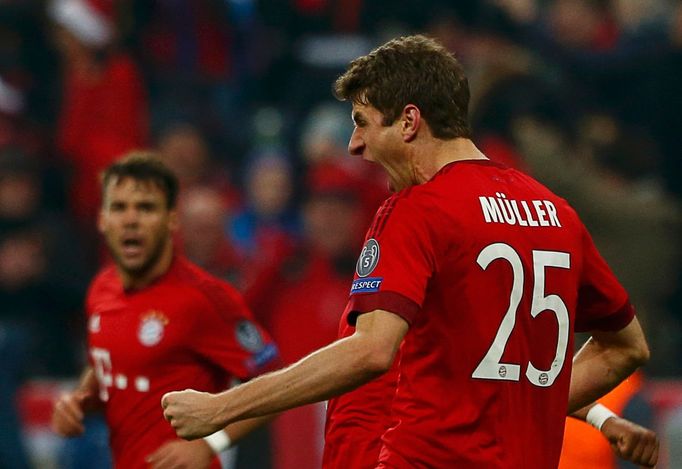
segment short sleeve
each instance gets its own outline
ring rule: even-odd
[[[356,265],[356,270],[350,293],[348,322],[353,326],[359,314],[381,309],[397,314],[411,324],[421,309],[427,286],[435,267],[434,249],[425,214],[416,208],[414,203],[405,196],[395,195],[386,201],[378,211],[366,236],[364,244]]]
[[[582,245],[583,263],[578,294],[575,329],[579,332],[594,330],[615,331],[622,329],[631,322],[635,314],[634,309],[630,303],[627,293],[598,251],[590,235],[583,225]]]
[[[208,311],[202,311],[195,325],[194,338],[199,354],[241,380],[247,380],[264,372],[272,370],[279,362],[277,348],[271,338],[253,319],[239,292],[217,282],[202,289],[208,300]]]

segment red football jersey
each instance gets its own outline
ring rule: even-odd
[[[394,397],[389,390],[393,377],[383,378],[369,384],[384,401],[391,401],[390,426],[383,435],[378,467],[405,468],[429,467],[486,468],[556,468],[560,454],[570,380],[574,330],[619,330],[632,320],[634,312],[623,289],[597,251],[579,218],[566,202],[523,173],[487,160],[470,160],[448,164],[428,182],[396,193],[380,208],[368,233],[358,262],[346,316],[351,326],[358,314],[380,309],[400,315],[411,325],[400,349],[399,373]],[[340,425],[344,420],[359,423],[365,408],[378,409],[364,386],[331,402],[327,441],[343,444],[345,438],[358,438],[359,432],[342,434],[351,424]],[[326,451],[337,454],[345,452],[332,446]],[[327,467],[342,467],[327,459]],[[368,430],[362,438],[372,438]]]
[[[125,291],[114,267],[105,268],[93,281],[87,299],[89,358],[100,386],[100,397],[104,402],[115,466],[122,468],[146,468],[145,458],[166,442],[177,438],[173,429],[164,419],[160,403],[164,393],[190,388],[210,392],[224,391],[233,379],[245,380],[258,374],[270,366],[277,356],[277,349],[270,339],[252,319],[251,315],[236,290],[206,273],[182,257],[176,256],[168,272],[148,287],[135,291]],[[213,467],[220,467],[215,459]]]

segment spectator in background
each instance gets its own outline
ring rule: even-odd
[[[17,391],[26,371],[22,368],[26,364],[28,338],[24,329],[8,322],[5,317],[0,317],[0,394],[2,398],[0,402],[0,464],[3,469],[29,469],[27,454],[25,450],[22,431],[22,425],[17,410]]]
[[[63,82],[62,103],[57,134],[57,145],[59,151],[72,170],[70,207],[87,228],[91,227],[99,205],[99,193],[97,178],[99,172],[119,155],[132,149],[144,146],[148,143],[148,114],[146,93],[137,67],[129,55],[116,48],[116,24],[113,15],[114,2],[103,0],[53,0],[49,3],[48,14],[55,27],[54,36],[55,43],[62,56],[62,74]]]
[[[333,178],[333,174],[340,172],[345,174],[344,179],[353,178],[362,190],[358,190],[359,202],[363,208],[366,224],[370,222],[376,210],[388,196],[388,182],[385,175],[377,165],[368,167],[359,160],[348,157],[349,124],[350,116],[347,109],[338,102],[323,102],[314,107],[305,120],[301,131],[300,148],[304,161],[313,172],[319,173],[322,178]],[[320,168],[326,165],[332,168],[330,172],[321,172]]]
[[[63,220],[43,210],[40,173],[37,166],[18,150],[6,148],[0,151],[0,300],[3,305],[0,318],[25,329],[29,354],[22,367],[27,374],[46,376],[67,376],[74,372],[77,366],[76,349],[75,345],[80,331],[77,326],[76,315],[81,303],[80,296],[83,286],[81,282],[84,275],[83,259],[78,255],[71,254],[69,249],[78,238]]]
[[[79,292],[73,283],[67,282],[68,273],[78,262],[77,258],[71,263],[59,262],[59,255],[64,246],[59,243],[65,240],[72,244],[76,237],[69,238],[63,224],[42,211],[41,183],[39,170],[21,151],[5,147],[0,152],[0,305],[0,393],[3,397],[0,406],[0,468],[23,469],[29,467],[23,444],[22,426],[17,415],[17,390],[23,379],[33,376],[51,377],[68,375],[75,370],[77,333],[75,314],[80,304]]]
[[[307,181],[308,194],[303,203],[303,236],[295,251],[276,266],[262,274],[246,293],[247,300],[279,346],[283,361],[289,365],[336,338],[338,329],[338,311],[344,307],[349,293],[349,277],[354,271],[357,250],[362,242],[363,208],[358,197],[360,182],[340,164],[319,163],[310,169]],[[315,469],[321,466],[324,426],[324,404],[318,403],[289,411],[279,416],[272,424],[272,446],[275,469]]]
[[[304,121],[301,132],[300,145],[303,158],[307,163],[312,164],[325,160],[331,160],[355,161],[347,157],[347,144],[349,137],[349,117],[347,109],[337,102],[322,102],[312,109]]]
[[[664,57],[657,61],[653,91],[655,92],[653,105],[648,106],[656,111],[655,116],[652,120],[653,133],[660,145],[663,157],[661,172],[667,184],[667,189],[682,201],[682,185],[680,181],[682,177],[682,164],[679,153],[679,138],[682,127],[682,115],[679,111],[682,107],[682,95],[679,88],[679,78],[682,74],[682,3],[678,2],[669,16],[670,22],[667,29],[670,45]],[[682,311],[682,303],[678,303],[676,311]]]
[[[241,287],[243,264],[233,247],[225,230],[231,215],[229,207],[220,193],[209,187],[195,186],[186,191],[179,204],[180,228],[180,235],[184,252],[189,259],[217,277],[228,281],[237,287]]]
[[[216,140],[232,151],[240,154],[249,146],[248,119],[234,119],[234,112],[248,113],[248,98],[256,83],[249,73],[266,47],[272,47],[272,43],[260,34],[261,30],[250,20],[256,8],[253,1],[191,0],[174,0],[154,2],[128,2],[144,17],[139,29],[139,43],[150,85],[152,106],[152,127],[156,130],[176,120],[188,120],[199,125],[212,140]]]
[[[198,127],[188,123],[177,123],[162,130],[157,140],[159,155],[167,166],[177,175],[182,190],[186,191],[198,186],[209,187],[219,192],[224,201],[230,208],[237,205],[240,197],[231,183],[230,173],[223,167],[218,165],[213,158],[207,141]]]
[[[293,196],[294,184],[291,163],[285,155],[276,150],[267,150],[262,154],[256,155],[246,168],[245,193],[244,206],[236,212],[230,223],[230,233],[234,244],[239,254],[244,256],[252,267],[275,262],[289,251],[300,228],[299,218],[294,206]]]

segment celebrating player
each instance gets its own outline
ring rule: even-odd
[[[232,287],[206,273],[173,251],[172,234],[176,226],[177,178],[158,160],[149,154],[134,154],[109,166],[103,176],[103,203],[98,224],[115,264],[102,270],[92,283],[87,299],[89,367],[85,371],[77,389],[61,397],[55,404],[52,427],[61,436],[76,436],[84,431],[83,421],[84,413],[97,407],[103,407],[110,432],[110,440],[115,466],[120,468],[175,467],[220,467],[216,455],[260,423],[254,419],[216,432],[202,440],[188,442],[178,439],[159,411],[158,402],[162,395],[171,390],[190,386],[212,392],[226,389],[233,379],[248,379],[270,367],[277,354],[276,347],[252,319],[240,296]]]
[[[529,176],[489,160],[473,144],[467,117],[469,95],[468,82],[458,61],[438,43],[420,35],[393,40],[355,61],[336,83],[336,97],[352,101],[355,127],[349,146],[350,154],[380,165],[388,174],[393,195],[379,209],[365,239],[342,323],[353,329],[351,334],[288,367],[217,395],[189,390],[167,394],[162,400],[165,415],[180,436],[189,439],[209,434],[226,424],[329,398],[327,443],[338,441],[334,435],[362,422],[366,396],[392,402],[376,467],[555,468],[559,459],[565,415],[587,405],[619,383],[649,358],[648,346],[627,295],[597,251],[583,224],[568,204]],[[398,352],[397,382],[393,393],[370,382],[390,369]],[[592,331],[592,337],[573,359],[574,331]],[[350,467],[337,462],[327,457],[327,467]]]

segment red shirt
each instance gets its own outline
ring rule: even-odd
[[[276,348],[267,335],[252,321],[250,313],[237,292],[227,284],[216,279],[181,257],[176,256],[168,272],[148,287],[134,291],[125,291],[114,267],[105,268],[93,281],[87,299],[89,359],[95,371],[100,387],[100,398],[105,402],[105,411],[115,465],[121,468],[146,468],[144,459],[166,442],[177,438],[172,428],[163,418],[160,401],[164,393],[189,388],[211,392],[223,391],[233,379],[245,380],[265,370],[277,356]]]
[[[380,308],[402,316],[411,326],[401,346],[397,383],[390,410],[390,427],[383,433],[379,467],[406,468],[424,467],[447,468],[555,468],[559,458],[566,412],[573,346],[573,330],[619,330],[631,321],[634,313],[626,294],[595,248],[588,233],[568,203],[525,174],[487,160],[470,160],[447,165],[430,182],[396,193],[380,208],[369,231],[358,263],[346,317],[352,326],[357,315]],[[365,411],[378,412],[368,389],[376,391],[384,402],[391,399],[389,376],[331,401],[327,440],[342,445],[346,438],[377,438],[361,420]],[[333,434],[349,428],[343,421],[350,420],[361,429],[352,435]],[[347,451],[332,447],[326,451],[339,454]],[[327,459],[327,467],[345,467]]]

